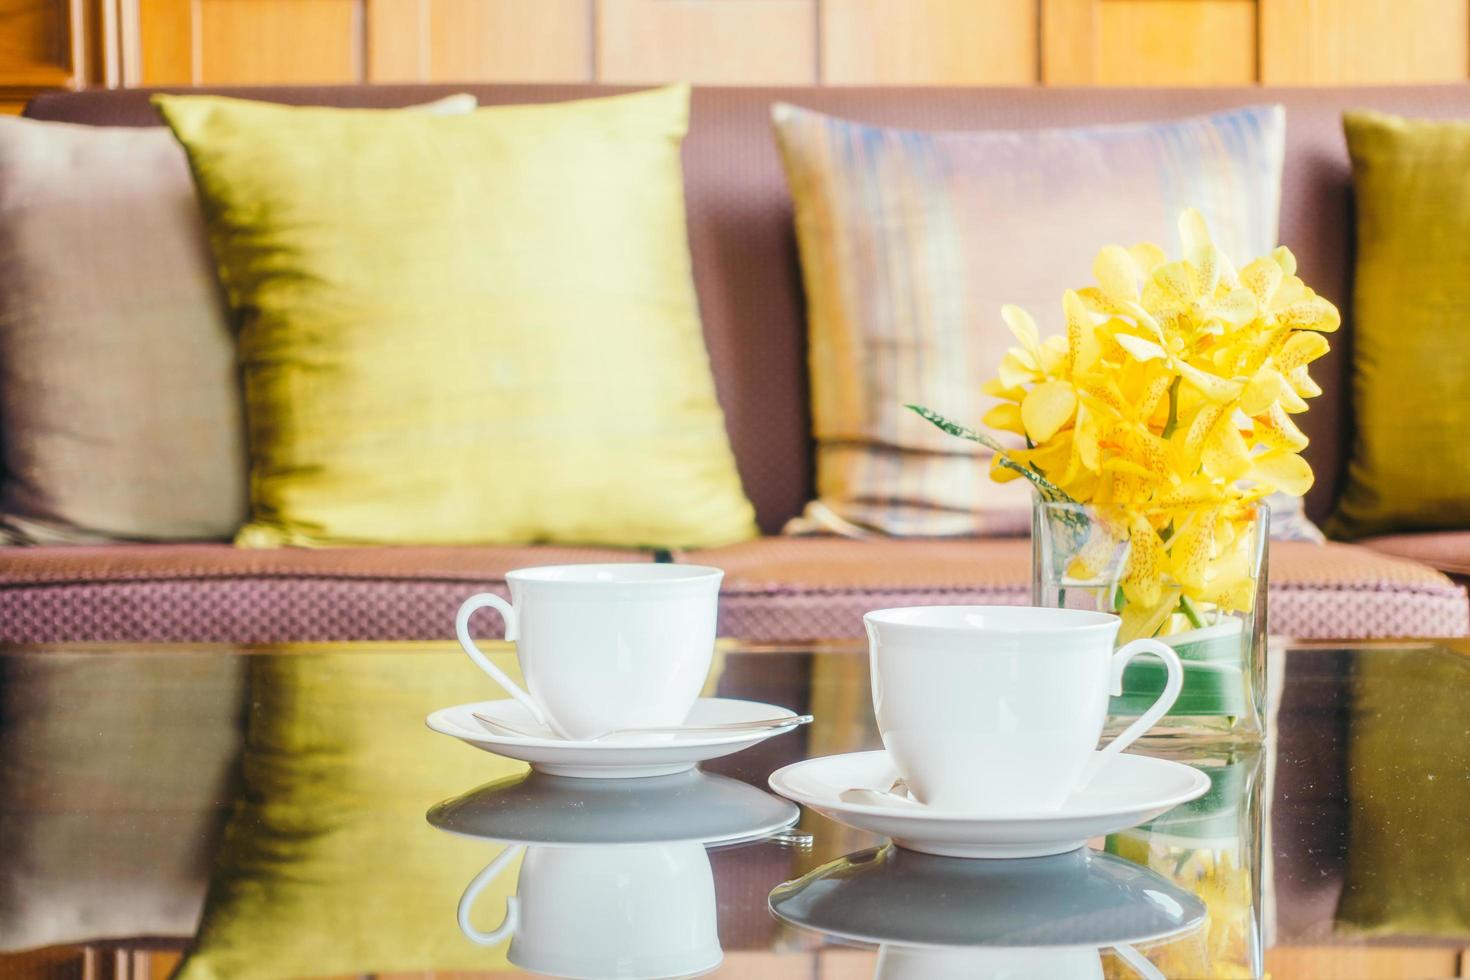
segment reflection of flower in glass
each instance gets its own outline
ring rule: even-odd
[[[1324,334],[1339,328],[1339,311],[1298,279],[1294,256],[1283,246],[1237,270],[1212,242],[1202,215],[1190,209],[1179,218],[1185,258],[1171,262],[1157,245],[1103,248],[1092,266],[1097,285],[1064,294],[1065,334],[1042,339],[1031,315],[1016,306],[1005,307],[1001,315],[1017,340],[983,389],[1000,402],[983,417],[986,426],[1025,437],[1026,449],[1015,449],[921,409],[919,413],[954,434],[984,443],[994,449],[991,476],[998,481],[1029,479],[1044,499],[1092,504],[1098,516],[1067,574],[1077,579],[1093,579],[1104,559],[1126,545],[1129,550],[1121,585],[1133,623],[1169,632],[1169,615],[1177,610],[1197,626],[1203,607],[1225,613],[1249,611],[1253,600],[1251,529],[1257,500],[1277,491],[1299,496],[1312,485],[1312,471],[1300,454],[1308,440],[1292,419],[1320,392],[1307,367],[1330,348]]]
[[[1207,912],[1205,927],[1183,938],[1146,950],[1146,955],[1167,977],[1216,978],[1227,980],[1252,977],[1252,901],[1249,871],[1240,867],[1233,849],[1195,849],[1158,845],[1130,835],[1116,835],[1109,840],[1109,850],[1156,870],[1193,892],[1205,904]],[[1121,965],[1108,971],[1109,979],[1134,976],[1130,969]]]

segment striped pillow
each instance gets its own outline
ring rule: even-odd
[[[1032,312],[1046,333],[1063,330],[1061,299],[1066,288],[1087,285],[1097,249],[1109,243],[1156,242],[1177,255],[1176,215],[1187,206],[1201,210],[1223,252],[1241,262],[1275,247],[1284,145],[1284,110],[1279,106],[1254,107],[1162,123],[1021,132],[920,132],[871,127],[778,103],[772,112],[791,190],[810,314],[810,363],[817,460],[817,498],[787,531],[909,535],[1024,534],[1029,530],[1030,495],[1024,480],[994,485],[981,447],[946,436],[903,407],[916,401],[957,420],[977,423],[992,401],[979,390],[1013,340],[998,316],[1001,305],[1012,302]]]

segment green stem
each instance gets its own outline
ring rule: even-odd
[[[1204,628],[1206,624],[1191,599],[1187,596],[1181,596],[1179,607],[1181,611],[1195,628],[1200,629]]]
[[[1176,429],[1178,422],[1178,395],[1182,376],[1176,376],[1171,383],[1169,390],[1169,412],[1167,421],[1161,435],[1164,440],[1170,438]]]

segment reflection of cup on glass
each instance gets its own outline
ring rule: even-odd
[[[539,973],[578,978],[651,978],[698,974],[714,969],[724,959],[717,932],[717,910],[711,866],[704,845],[694,842],[567,847],[538,845],[508,847],[470,882],[459,904],[459,925],[467,937],[487,947],[511,940],[507,959],[516,966]],[[482,931],[470,922],[475,901],[483,889],[505,871],[524,849],[516,896],[507,899],[503,921],[494,930]]]
[[[1013,947],[923,948],[886,945],[880,948],[874,980],[1032,980],[1102,980],[1104,972],[1100,947]],[[1111,951],[1143,980],[1167,980],[1161,970],[1129,944],[1117,944]]]
[[[1102,980],[1103,972],[1099,950],[1091,947],[1021,947],[923,948],[886,945],[881,948],[874,980],[1037,980]]]

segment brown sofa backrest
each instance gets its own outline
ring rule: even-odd
[[[1470,116],[1470,83],[1440,86],[1340,89],[1018,89],[696,88],[690,134],[685,150],[691,247],[709,349],[742,477],[766,531],[776,531],[807,500],[813,479],[805,359],[804,309],[787,192],[770,130],[769,105],[779,99],[865,122],[932,129],[1022,129],[1164,119],[1244,105],[1280,101],[1287,109],[1287,155],[1280,230],[1282,242],[1296,252],[1304,279],[1350,314],[1351,233],[1349,168],[1339,120],[1345,107],[1370,107],[1417,117]],[[562,100],[626,90],[587,85],[405,85],[232,89],[228,94],[293,103],[365,107],[403,106],[458,91],[474,92],[484,105]],[[1350,432],[1349,341],[1345,332],[1316,373],[1325,391],[1305,420],[1318,481],[1309,498],[1309,511],[1319,518],[1330,507],[1341,481]],[[26,113],[36,118],[113,125],[157,125],[146,90],[46,94],[34,99]]]

